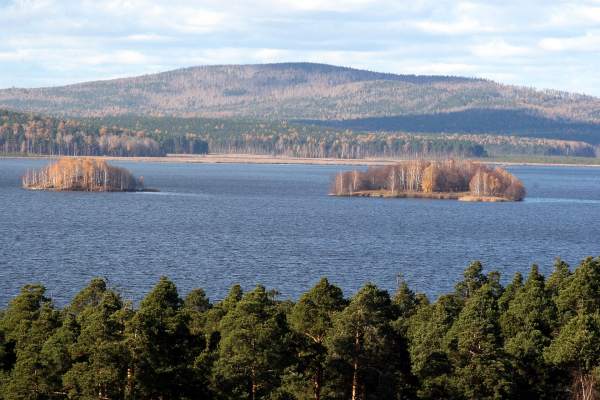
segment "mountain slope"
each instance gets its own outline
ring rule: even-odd
[[[338,89],[330,93],[331,88],[342,88],[350,84],[349,92],[353,92],[352,84],[381,80],[416,85],[423,85],[441,82],[468,82],[473,80],[465,78],[434,76],[397,75],[364,71],[321,64],[301,63],[227,66],[206,66],[187,68],[161,73],[137,77],[84,83],[60,87],[32,89],[8,89],[0,91],[0,105],[5,108],[51,114],[65,114],[79,116],[117,114],[164,114],[196,116],[230,116],[250,113],[246,109],[248,104],[267,103],[286,99],[305,98],[310,99],[337,93]],[[252,114],[265,114],[255,110]]]
[[[594,144],[600,143],[600,98],[551,90],[538,91],[528,88],[504,85],[485,80],[455,77],[402,75],[380,73],[313,63],[283,63],[279,64],[192,67],[157,74],[49,88],[0,90],[0,107],[49,115],[86,117],[120,115],[232,118],[249,118],[257,120],[310,120],[315,123],[358,130],[376,131],[432,133],[499,134],[583,141]]]

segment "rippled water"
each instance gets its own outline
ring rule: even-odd
[[[368,280],[394,291],[397,270],[404,275],[412,286],[432,296],[450,291],[472,259],[481,260],[486,270],[499,269],[506,284],[517,270],[527,274],[532,263],[538,263],[543,273],[550,274],[553,259],[559,256],[576,266],[583,257],[600,255],[600,168],[562,167],[514,167],[510,171],[525,182],[529,197],[521,203],[472,203],[456,201],[327,197],[329,174],[350,168],[342,166],[202,164],[119,162],[138,176],[143,175],[148,186],[163,190],[159,193],[97,193],[28,191],[20,189],[20,178],[27,167],[44,165],[46,160],[0,159],[0,308],[4,306],[27,283],[43,283],[59,306],[63,306],[94,277],[102,277],[137,302],[152,289],[163,272],[178,285],[181,295],[200,285],[214,301],[223,298],[235,282],[250,290],[256,282],[280,291],[283,297],[297,298],[325,275],[351,296]]]

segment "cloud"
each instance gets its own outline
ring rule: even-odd
[[[540,47],[544,49],[556,52],[572,52],[576,51],[581,52],[596,52],[600,51],[600,31],[588,31],[586,35],[581,37],[565,38],[546,38],[540,41]]]
[[[75,0],[67,2],[56,0],[0,0],[0,87],[69,83],[143,74],[196,65],[302,61],[320,62],[385,72],[425,74],[446,74],[485,77],[522,85],[600,94],[600,84],[595,71],[600,63],[600,3],[593,1],[566,2],[559,0],[533,0],[525,2],[514,0],[422,0],[418,2],[399,2],[395,0],[202,0],[181,0],[174,2],[151,0]]]
[[[83,57],[79,58],[79,61],[86,64],[98,65],[99,64],[146,64],[151,62],[150,58],[138,52],[125,50],[127,51],[117,51],[113,53],[109,54],[100,54],[102,55]]]
[[[18,49],[20,50],[18,50],[14,52],[0,52],[0,61],[6,62],[23,61],[28,59],[31,58],[30,54],[28,51]]]
[[[491,58],[514,57],[532,57],[534,50],[526,46],[514,46],[509,44],[502,40],[494,40],[485,44],[473,46],[472,51],[475,56],[483,58]]]

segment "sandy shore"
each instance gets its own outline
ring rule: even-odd
[[[259,155],[233,154],[218,154],[200,155],[178,154],[168,154],[167,157],[100,157],[106,160],[117,161],[136,161],[159,162],[207,163],[231,163],[254,164],[295,164],[318,165],[336,165],[377,166],[394,164],[402,160],[386,158],[348,159],[326,158],[304,158],[282,157]]]
[[[337,165],[360,166],[381,166],[394,164],[404,161],[408,159],[384,158],[348,159],[326,158],[304,158],[282,157],[263,155],[231,154],[218,154],[200,155],[178,154],[169,154],[165,157],[98,157],[106,160],[117,161],[163,162],[204,163],[231,163],[254,164],[294,164],[317,165]],[[600,167],[600,165],[588,164],[567,164],[516,162],[488,161],[480,161],[485,164],[513,166],[523,166],[527,165],[536,166],[566,166],[589,167]],[[25,158],[37,158],[56,159],[60,157],[44,156],[38,157],[22,157]]]

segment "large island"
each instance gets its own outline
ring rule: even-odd
[[[523,182],[498,167],[492,169],[481,163],[468,160],[456,160],[452,158],[427,160],[419,159],[378,168],[372,167],[363,172],[356,169],[352,171],[340,172],[333,181],[330,190],[330,194],[340,196],[358,196],[445,199],[456,199],[466,201],[519,201],[524,199],[525,193]]]
[[[93,158],[70,158],[66,157],[55,162],[47,164],[38,171],[34,169],[27,169],[22,179],[23,188],[37,190],[95,191],[132,191],[143,190],[143,178],[138,182],[127,169],[108,164],[104,160]]]

